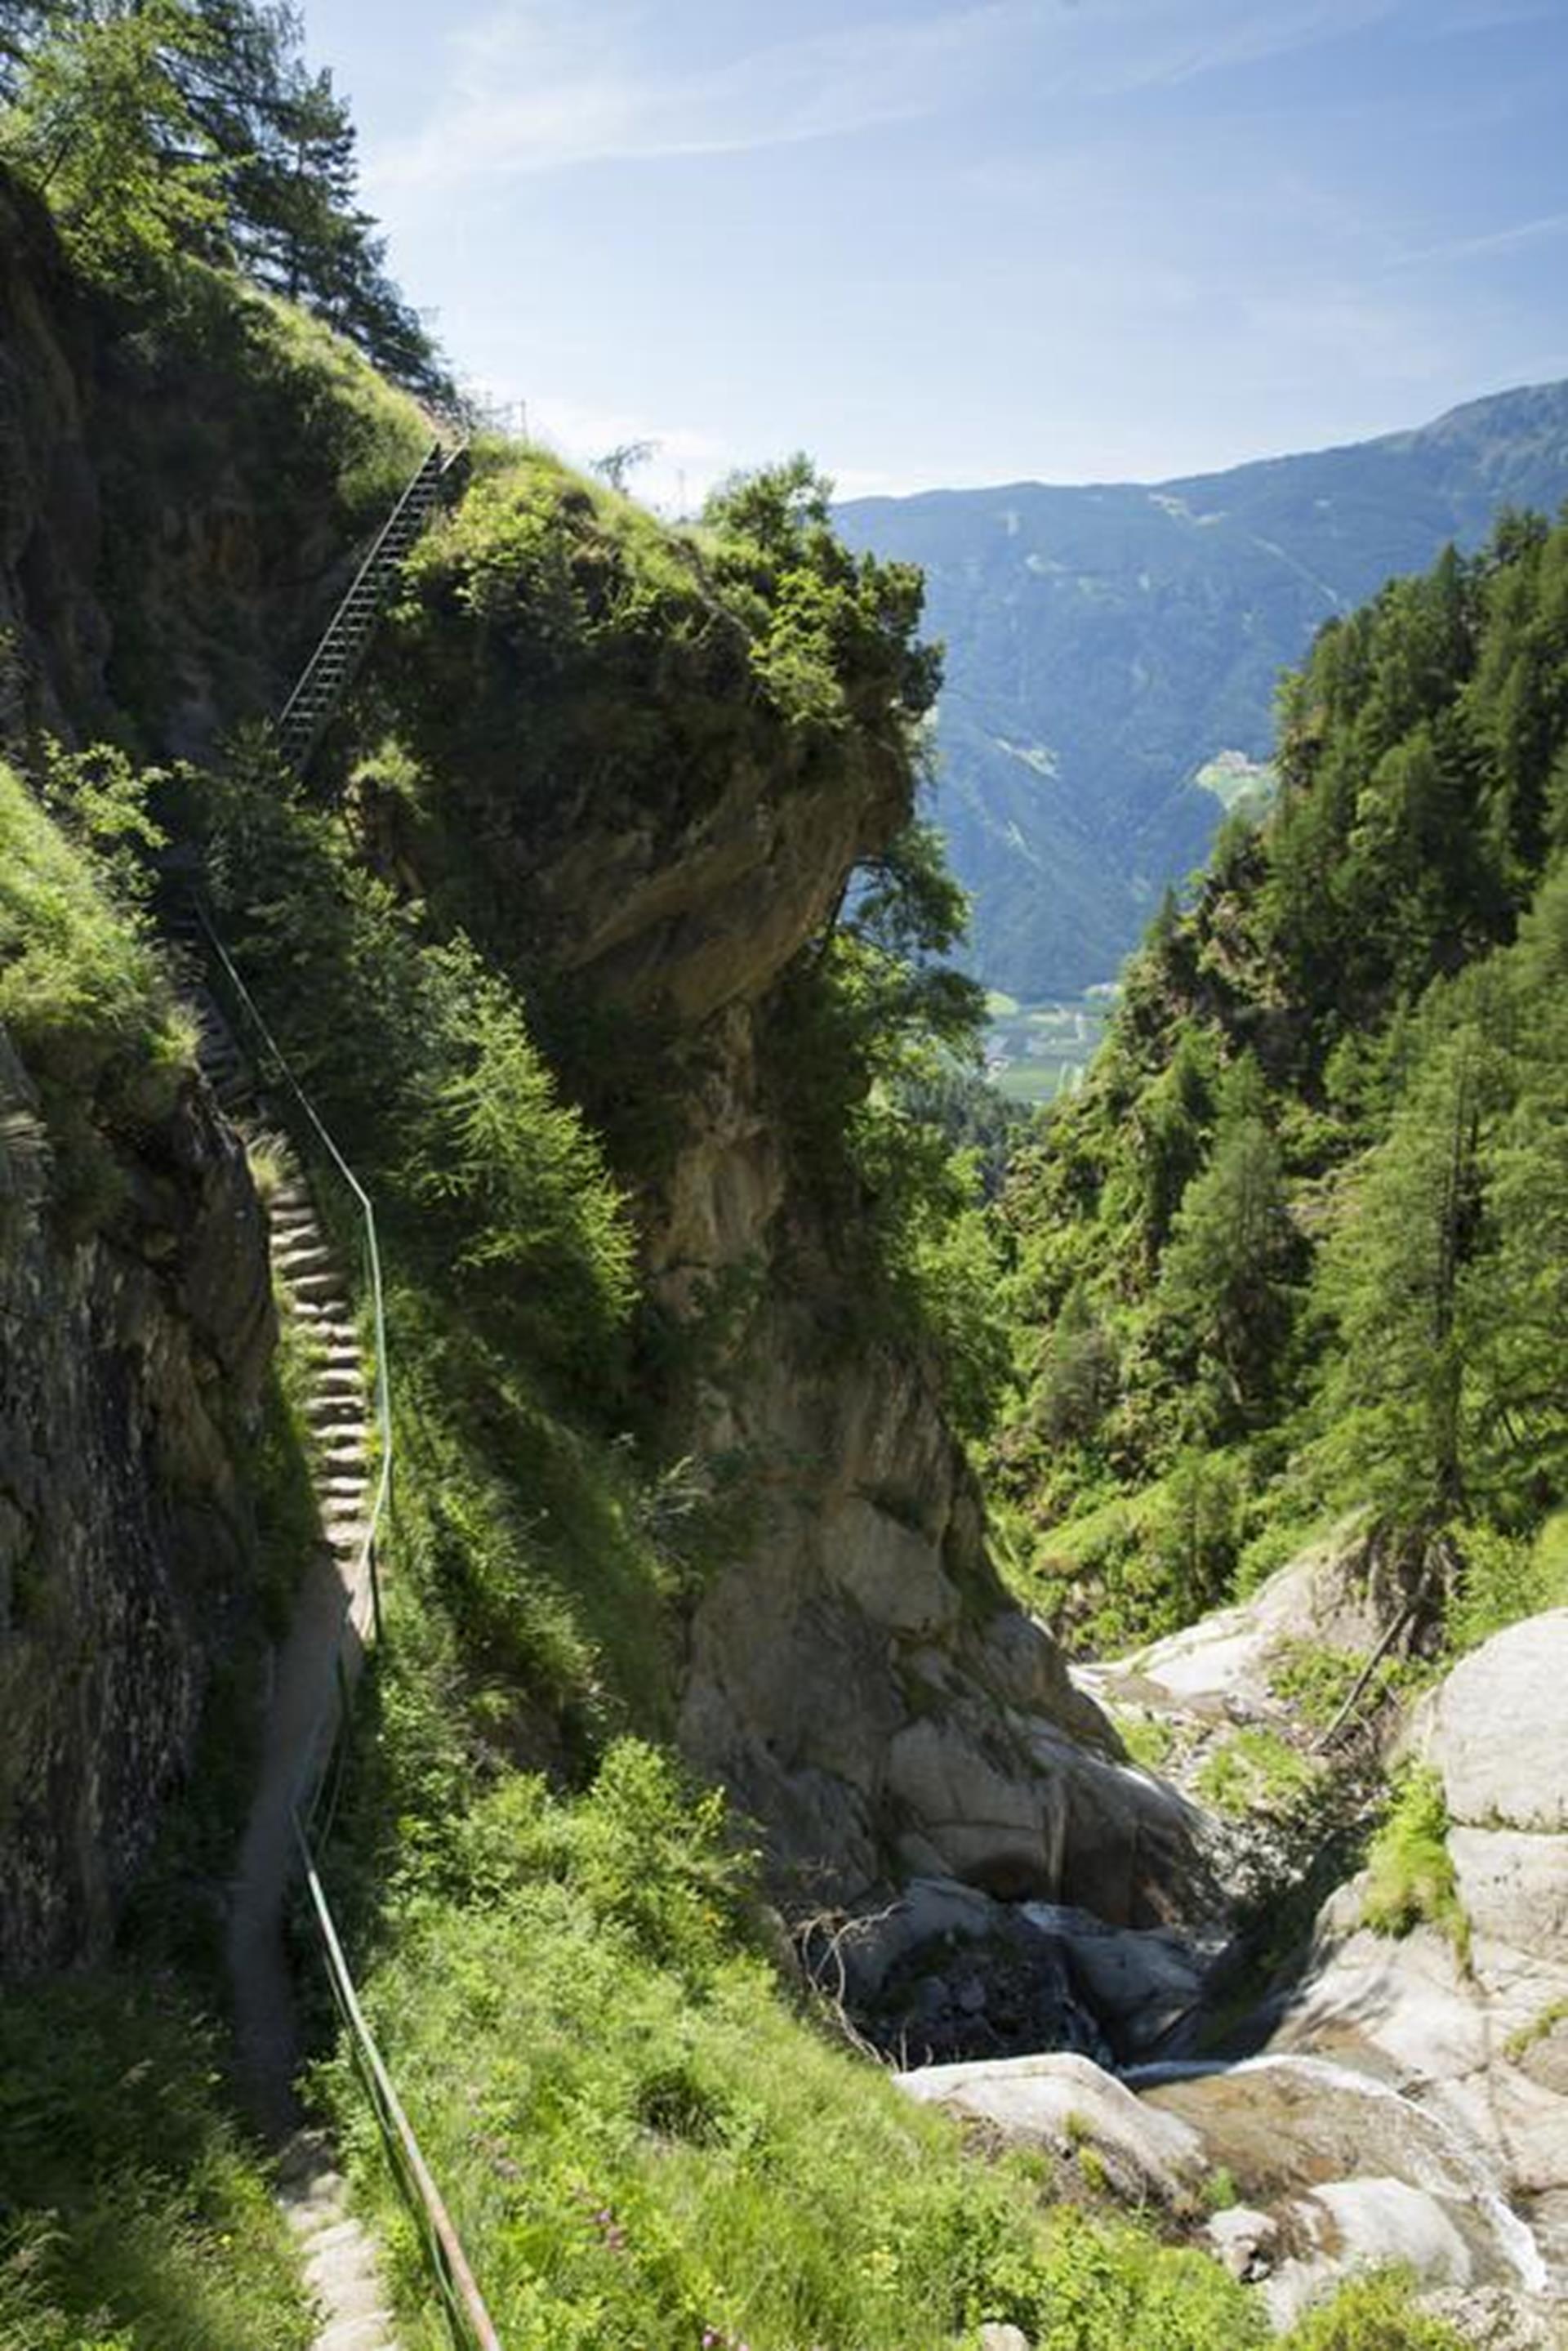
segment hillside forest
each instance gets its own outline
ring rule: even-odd
[[[1463,1616],[1536,1588],[1540,1531],[1562,1505],[1568,1458],[1564,1087],[1568,1085],[1568,528],[1517,514],[1471,559],[1452,553],[1325,629],[1280,697],[1278,807],[1262,822],[1232,818],[1184,905],[1170,896],[1126,971],[1121,1003],[1082,1091],[1044,1114],[1014,1162],[1001,1211],[1023,1387],[994,1444],[994,1474],[1026,1572],[1059,1620],[1101,1648],[1171,1628],[1261,1576],[1334,1513],[1366,1510],[1418,1611]]]

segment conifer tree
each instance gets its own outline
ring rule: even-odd
[[[1249,1054],[1227,1072],[1220,1090],[1218,1129],[1209,1165],[1187,1186],[1161,1268],[1158,1305],[1176,1344],[1197,1366],[1192,1414],[1195,1433],[1218,1437],[1239,1433],[1260,1418],[1272,1395],[1273,1366],[1290,1326],[1293,1300],[1290,1281],[1299,1250],[1288,1214],[1282,1154],[1267,1122],[1265,1090],[1256,1063]]]

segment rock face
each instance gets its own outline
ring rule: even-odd
[[[732,1471],[749,1521],[706,1573],[691,1624],[679,1733],[688,1755],[765,1828],[780,1895],[796,1915],[877,1901],[909,1873],[956,1878],[996,1895],[1068,1900],[1117,1921],[1149,1923],[1197,1902],[1201,1871],[1188,1807],[1128,1766],[1097,1707],[1076,1693],[1050,1639],[1011,1606],[986,1555],[981,1496],[946,1416],[938,1371],[877,1292],[862,1238],[873,1210],[842,1153],[843,1098],[812,1094],[809,1026],[826,1016],[812,978],[856,866],[885,851],[910,812],[909,712],[892,670],[846,657],[846,717],[830,740],[789,717],[759,682],[755,601],[714,593],[700,542],[676,535],[648,570],[639,533],[541,461],[519,460],[428,541],[369,675],[426,791],[365,795],[366,841],[385,877],[455,920],[498,959],[543,962],[599,1048],[562,1061],[567,1082],[595,1109],[638,1208],[649,1290],[699,1363],[659,1392],[666,1449],[701,1474]],[[618,1110],[601,1065],[618,1050],[657,1097],[658,1150]],[[614,621],[661,597],[659,628]]]
[[[774,1101],[780,1061],[794,1049],[775,1013],[780,978],[835,905],[852,863],[882,841],[898,815],[893,778],[858,800],[744,771],[678,829],[648,821],[625,832],[618,810],[582,806],[555,862],[550,829],[532,840],[523,904],[537,900],[563,962],[606,1000],[679,1024],[684,1133],[660,1183],[643,1191],[649,1278],[672,1316],[689,1319],[725,1281],[744,1280],[753,1301],[742,1339],[686,1405],[679,1441],[700,1458],[762,1464],[751,1536],[705,1591],[692,1623],[680,1735],[690,1756],[763,1823],[794,1906],[852,1905],[911,1872],[959,1879],[994,1894],[1075,1901],[1110,1919],[1147,1924],[1198,1900],[1203,1876],[1188,1807],[1125,1762],[1099,1709],[1075,1691],[1054,1644],[1008,1602],[986,1555],[981,1499],[928,1365],[910,1349],[864,1339],[824,1215],[794,1169]]]
[[[1529,2222],[1561,2287],[1568,2289],[1568,1750],[1561,1693],[1568,1685],[1568,1610],[1558,1609],[1511,1626],[1459,1662],[1417,1713],[1408,1743],[1440,1776],[1450,1823],[1446,1842],[1470,1938],[1463,1959],[1434,1927],[1423,1925],[1397,1941],[1361,1926],[1363,1881],[1351,1881],[1324,1907],[1308,1974],[1273,2034],[1276,2047],[1330,2053],[1403,2089],[1483,2154],[1491,2177]]]
[[[99,1949],[156,1825],[158,1803],[187,1761],[214,1657],[255,1580],[253,1544],[236,1466],[240,1431],[255,1410],[273,1332],[262,1217],[241,1152],[194,1081],[125,1160],[126,1202],[109,1229],[75,1243],[62,1236],[53,1208],[49,1156],[27,1079],[0,1031],[0,1975],[60,1965]]]
[[[171,327],[151,340],[126,334],[124,319],[96,303],[72,277],[40,205],[0,167],[0,741],[33,726],[78,740],[130,726],[151,754],[204,758],[223,728],[275,709],[353,567],[355,544],[383,517],[393,486],[369,460],[374,426],[348,402],[323,401],[309,371],[266,340],[265,309],[213,297],[208,317],[190,319],[188,349]],[[408,469],[430,437],[409,404]]]

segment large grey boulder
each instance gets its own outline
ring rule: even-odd
[[[1441,1775],[1449,1814],[1455,1822],[1487,1829],[1509,1828],[1549,1835],[1568,1832],[1568,1608],[1558,1608],[1510,1625],[1459,1663],[1441,1685],[1418,1729],[1419,1746]]]
[[[1472,2283],[1477,2263],[1453,2209],[1438,2197],[1394,2177],[1360,2177],[1326,2182],[1283,2205],[1279,2215],[1280,2235],[1302,2249],[1269,2273],[1262,2290],[1274,2324],[1288,2327],[1306,2305],[1349,2272],[1398,2263],[1424,2286],[1467,2287]]]
[[[1013,2142],[1050,2147],[1064,2156],[1090,2147],[1120,2193],[1175,2201],[1198,2190],[1207,2168],[1199,2133],[1174,2116],[1158,2113],[1087,2056],[1060,2054],[923,2067],[897,2076],[900,2090],[918,2102],[937,2104],[961,2116],[986,2123]]]

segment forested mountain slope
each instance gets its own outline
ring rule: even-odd
[[[848,541],[923,567],[930,625],[947,647],[937,811],[958,877],[975,896],[972,962],[989,984],[1025,998],[1075,993],[1114,976],[1166,886],[1202,862],[1229,797],[1249,782],[1244,765],[1197,779],[1225,751],[1267,759],[1278,672],[1301,660],[1318,624],[1373,594],[1389,577],[1424,567],[1449,539],[1473,550],[1506,503],[1553,513],[1568,490],[1568,384],[1547,384],[1475,402],[1416,432],[1161,484],[1053,488],[1034,483],[846,503],[836,516]]]
[[[1514,517],[1472,559],[1453,554],[1324,629],[1282,698],[1279,804],[1262,825],[1230,820],[1189,912],[1168,904],[1127,969],[1123,1001],[1083,1092],[1044,1115],[1003,1205],[1017,1249],[1013,1294],[1028,1331],[1028,1398],[999,1445],[1002,1479],[1033,1523],[1028,1546],[1056,1605],[1111,1639],[1181,1621],[1223,1593],[1239,1565],[1267,1565],[1323,1515],[1363,1505],[1399,1572],[1454,1609],[1509,1579],[1529,1592],[1538,1533],[1568,1489],[1568,526]]]

